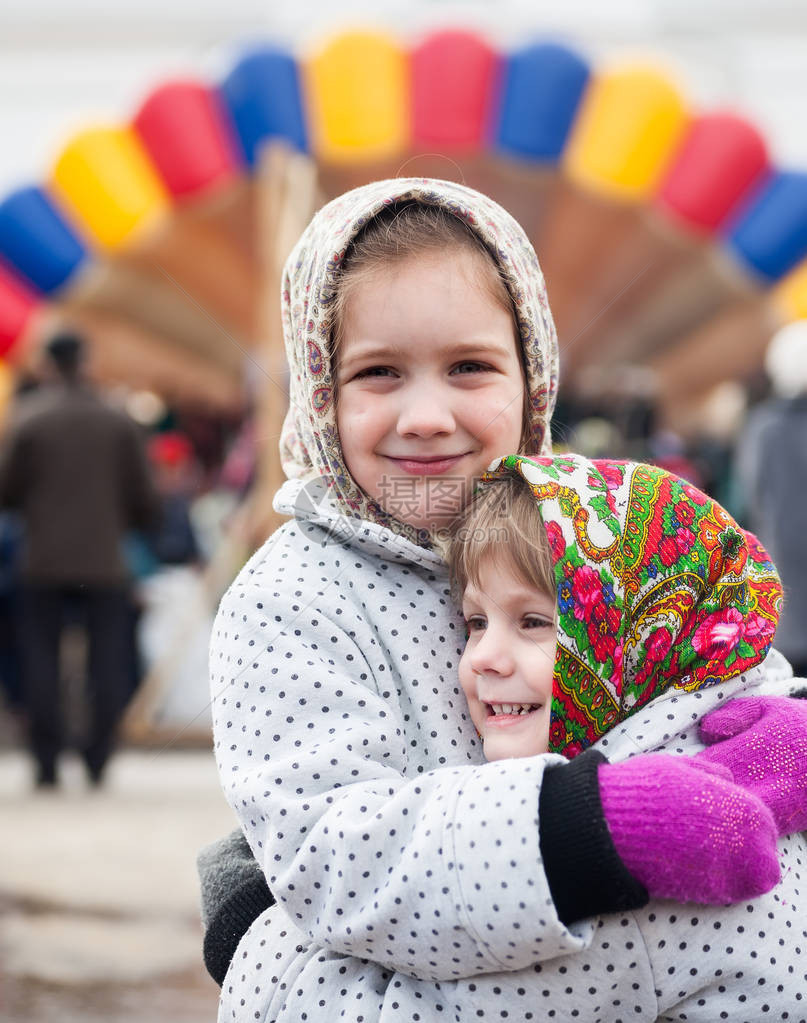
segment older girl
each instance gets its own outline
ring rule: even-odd
[[[642,904],[648,893],[617,855],[602,812],[597,767],[582,757],[562,770],[568,783],[545,800],[541,779],[559,760],[550,756],[486,765],[456,677],[465,628],[450,598],[446,569],[433,541],[465,504],[473,483],[494,456],[506,451],[545,452],[556,386],[557,346],[540,270],[530,243],[509,215],[486,197],[453,183],[404,179],[370,185],[332,201],[314,218],[288,261],[284,285],[284,329],[290,368],[290,409],[280,446],[288,479],[274,506],[294,519],[275,533],[247,564],[221,603],[211,647],[215,748],[224,789],[279,905],[261,914],[242,939],[224,982],[220,1020],[418,1019],[425,990],[436,1013],[442,981],[504,971],[499,985],[517,991],[521,974],[544,960],[587,947],[591,932],[572,923],[585,915]],[[642,818],[657,838],[657,869],[645,873],[652,895],[713,899],[703,862],[683,857],[671,890],[663,838],[680,814],[692,816],[692,800],[674,785],[668,816],[660,820],[629,781],[619,787],[621,808]],[[773,836],[763,827],[749,829],[748,842],[770,849]],[[718,863],[728,875],[744,876],[743,854]],[[717,799],[703,827],[717,827],[726,807]],[[562,862],[572,832],[577,857],[571,871]],[[736,786],[734,812],[756,798]]]

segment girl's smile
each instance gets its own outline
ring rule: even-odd
[[[448,525],[467,501],[472,482],[498,454],[519,449],[522,432],[525,382],[516,340],[512,311],[493,298],[485,276],[494,270],[486,265],[484,255],[458,248],[445,252],[428,252],[387,266],[355,285],[347,302],[342,341],[337,357],[337,424],[345,463],[356,482],[394,517],[421,530]]]
[[[385,456],[398,467],[406,473],[413,475],[439,475],[455,467],[468,452],[459,455],[409,456]]]

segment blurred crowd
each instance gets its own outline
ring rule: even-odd
[[[572,401],[560,399],[553,425],[553,439],[558,450],[571,450],[593,457],[626,458],[652,462],[683,477],[718,500],[731,515],[760,537],[778,568],[786,592],[775,645],[792,662],[796,676],[807,675],[807,537],[803,523],[807,489],[807,321],[796,321],[777,331],[766,351],[764,371],[744,385],[729,382],[716,389],[699,422],[690,426],[685,437],[659,425],[654,391],[658,383],[642,370],[620,373],[615,382],[592,390],[594,397]]]
[[[0,712],[29,743],[39,786],[58,785],[58,755],[71,747],[83,755],[90,784],[100,784],[125,713],[145,694],[146,731],[161,724],[182,734],[193,723],[201,736],[207,732],[207,641],[218,598],[246,556],[263,540],[238,517],[253,484],[258,459],[252,418],[230,420],[167,408],[155,396],[149,403],[114,394],[97,395],[84,376],[81,338],[63,333],[51,341],[43,374],[21,380],[0,441]],[[787,600],[776,643],[800,675],[807,675],[807,540],[801,522],[807,482],[807,324],[804,320],[782,329],[770,343],[764,373],[744,387],[729,384],[716,392],[712,406],[685,438],[659,425],[653,382],[639,369],[619,375],[617,384],[601,381],[588,398],[561,396],[553,423],[555,448],[595,456],[651,461],[687,479],[710,494],[765,542],[783,577]],[[239,543],[227,544],[240,531]]]
[[[85,349],[78,334],[57,334],[46,347],[41,373],[20,379],[0,441],[0,710],[6,723],[5,733],[28,742],[38,787],[58,786],[60,754],[74,748],[84,760],[89,784],[100,785],[126,715],[148,687],[148,726],[181,728],[197,718],[204,734],[207,718],[207,639],[221,584],[208,576],[235,514],[250,486],[255,463],[253,434],[243,423],[166,407],[158,400],[132,402],[126,393],[98,393],[84,373]],[[234,564],[224,570],[226,579],[241,566]]]

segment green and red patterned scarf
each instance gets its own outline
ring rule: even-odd
[[[670,688],[691,691],[721,683],[762,662],[772,644],[782,600],[782,585],[768,554],[754,536],[741,528],[721,506],[689,483],[657,467],[639,463],[589,459],[576,455],[536,458],[511,455],[496,461],[482,478],[484,483],[512,473],[524,480],[536,498],[552,552],[557,589],[558,641],[554,675],[549,751],[573,757],[627,717]]]

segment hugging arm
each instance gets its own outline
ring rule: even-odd
[[[619,765],[591,764],[593,753],[570,764],[554,756],[425,770],[415,756],[409,705],[394,698],[395,681],[385,673],[376,677],[364,653],[379,645],[371,625],[357,612],[349,629],[330,619],[327,610],[314,600],[301,614],[284,578],[271,583],[257,573],[230,590],[219,610],[211,650],[215,746],[222,784],[272,892],[292,922],[317,945],[423,979],[442,980],[517,969],[581,948],[587,939],[566,926],[578,916],[636,907],[659,892],[653,870],[636,878],[613,817],[615,799],[620,820],[646,819],[646,833],[661,832],[660,857],[667,855],[666,838],[679,812],[689,817],[709,779],[703,770],[694,789],[676,782],[677,773],[693,774],[690,758],[669,757],[663,820],[634,775],[641,756]],[[736,800],[754,825],[754,841],[770,846],[775,838],[763,804],[737,787]],[[695,858],[687,849],[678,870],[685,896]],[[721,871],[745,870],[745,857],[728,850]],[[590,795],[571,799],[559,782],[576,780]],[[703,865],[699,861],[693,897],[702,897]],[[286,617],[261,611],[266,606],[290,609]],[[558,784],[542,792],[544,779],[558,774]],[[765,876],[756,891],[770,887]]]
[[[627,870],[618,855],[602,811],[596,770],[604,758],[597,754],[584,754],[567,768],[555,767],[544,772],[539,801],[540,846],[548,886],[561,923],[567,927],[591,915],[639,908],[648,902],[648,892]],[[241,829],[237,830],[201,850],[197,862],[200,879],[202,918],[205,929],[203,951],[205,964],[212,978],[221,985],[238,944],[253,921],[276,901]]]
[[[304,616],[266,628],[243,608],[257,606],[252,593],[241,599],[236,589],[223,601],[214,631],[211,659],[216,754],[225,795],[234,809],[273,894],[293,923],[319,946],[372,961],[418,978],[444,980],[486,972],[508,971],[582,947],[583,941],[558,918],[543,868],[538,823],[541,777],[548,766],[564,762],[553,756],[474,766],[447,766],[428,771],[410,760],[412,733],[403,709],[386,689],[393,680],[374,680],[363,652],[375,638],[346,632],[319,607]],[[295,602],[274,601],[274,608]]]
[[[715,903],[747,899],[766,890],[776,881],[775,836],[807,828],[807,704],[776,697],[737,698],[705,717],[700,730],[709,748],[693,758],[644,754],[622,764],[609,765],[601,754],[591,750],[565,766],[552,766],[544,772],[540,789],[538,824],[543,871],[559,920],[567,926],[590,916],[639,908],[648,901],[648,887],[655,897]],[[220,985],[238,942],[254,919],[275,901],[242,832],[237,831],[204,850],[199,859],[205,928],[204,959],[211,975]],[[703,845],[709,835],[721,835],[729,841],[739,826],[746,842],[737,856],[720,844]],[[700,812],[704,802],[712,808],[712,817]],[[731,779],[745,791],[737,793]]]

